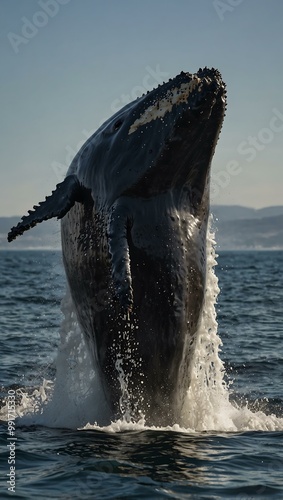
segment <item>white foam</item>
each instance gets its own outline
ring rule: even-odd
[[[180,422],[181,426],[199,431],[241,432],[251,430],[266,430],[273,431],[283,429],[283,418],[278,418],[274,415],[267,415],[261,411],[253,412],[246,407],[239,408],[229,401],[229,388],[224,379],[225,375],[224,365],[220,357],[222,342],[217,333],[218,326],[215,307],[219,292],[218,281],[213,268],[217,265],[215,249],[214,233],[209,229],[207,239],[207,279],[205,303],[196,343],[196,347],[190,375],[191,382]]]
[[[78,428],[90,421],[104,423],[110,420],[109,410],[105,400],[99,379],[94,370],[91,358],[86,346],[77,321],[69,291],[68,290],[62,302],[62,311],[65,316],[61,326],[60,337],[60,344],[56,361],[56,378],[49,390],[48,398],[43,387],[42,397],[38,398],[38,390],[28,397],[34,404],[34,411],[23,412],[21,421],[24,425],[33,424],[56,427]],[[26,396],[24,404],[27,406]]]

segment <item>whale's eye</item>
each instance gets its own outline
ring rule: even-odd
[[[123,122],[120,118],[119,120],[117,120],[114,124],[114,128],[113,126],[114,131],[117,131],[121,126]]]

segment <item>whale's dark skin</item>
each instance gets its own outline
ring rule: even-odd
[[[62,219],[62,246],[65,269],[77,315],[89,347],[98,364],[105,393],[113,416],[130,415],[135,418],[144,413],[148,424],[169,425],[178,421],[189,384],[189,368],[204,301],[206,281],[206,236],[209,211],[209,187],[210,165],[224,117],[226,102],[225,86],[218,70],[204,68],[195,74],[181,73],[173,79],[126,106],[102,125],[80,150],[71,164],[65,179],[48,198],[25,217],[8,235],[9,242],[37,223],[55,216]]]

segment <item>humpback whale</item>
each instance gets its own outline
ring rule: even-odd
[[[203,307],[206,283],[206,237],[209,212],[209,194],[210,166],[225,114],[226,104],[226,87],[218,70],[205,68],[193,73],[183,72],[122,108],[104,123],[85,143],[74,158],[65,178],[45,200],[31,210],[8,234],[8,241],[12,240],[40,222],[55,217],[61,220],[63,262],[78,320],[90,351],[96,363],[107,400],[113,416],[126,416],[135,420],[142,414],[148,424],[171,425],[178,421],[190,381],[190,366]]]

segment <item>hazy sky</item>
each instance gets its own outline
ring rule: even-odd
[[[240,204],[256,208],[283,203],[282,141],[283,137],[283,81],[282,60],[283,38],[282,34],[283,4],[281,0],[10,0],[0,0],[1,58],[1,128],[0,132],[1,180],[0,215],[24,214],[32,205],[45,198],[63,177],[72,158],[82,143],[100,123],[125,103],[183,70],[193,72],[203,65],[220,69],[228,90],[228,110],[212,167],[212,202],[219,204]]]

